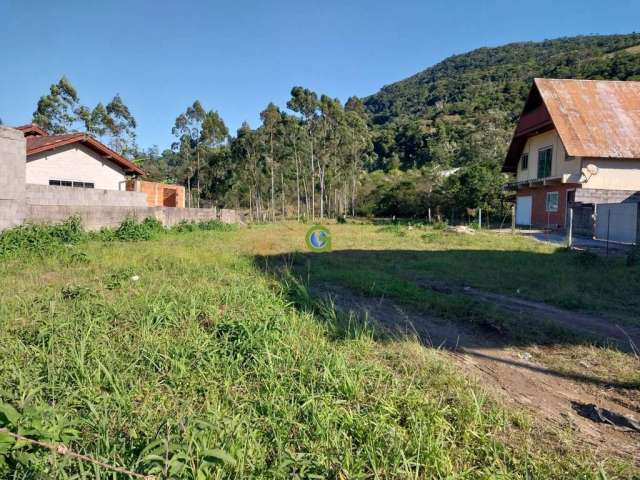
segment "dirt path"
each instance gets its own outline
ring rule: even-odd
[[[627,351],[640,352],[640,327],[632,327],[619,325],[610,320],[591,315],[562,309],[543,303],[512,296],[481,291],[471,287],[460,287],[443,284],[420,278],[413,278],[412,281],[422,288],[427,288],[441,293],[458,294],[469,296],[477,300],[493,304],[507,311],[519,314],[526,314],[529,319],[540,321],[549,320],[565,328],[593,336],[605,342],[610,342]]]
[[[529,354],[511,347],[502,346],[492,338],[492,334],[428,316],[401,306],[387,299],[364,297],[342,287],[323,285],[311,289],[312,296],[328,299],[342,312],[350,312],[395,335],[409,335],[419,338],[425,345],[441,349],[469,376],[477,380],[479,384],[496,392],[508,403],[527,410],[534,418],[536,423],[547,427],[551,426],[558,435],[558,440],[573,438],[586,445],[598,456],[612,456],[632,459],[640,467],[640,433],[620,431],[609,425],[594,422],[577,414],[572,404],[592,404],[615,411],[624,415],[640,420],[640,403],[625,397],[594,377],[567,374],[550,369],[532,360]],[[532,310],[537,310],[541,305],[534,305]]]

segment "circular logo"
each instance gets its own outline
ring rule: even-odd
[[[312,252],[326,252],[331,250],[331,236],[329,231],[325,226],[315,225],[307,231],[305,239],[307,246]]]

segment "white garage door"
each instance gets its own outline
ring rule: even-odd
[[[516,224],[520,225],[531,226],[532,196],[518,196],[516,203]]]

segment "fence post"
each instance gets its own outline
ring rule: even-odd
[[[570,248],[572,247],[572,239],[573,217],[573,208],[569,208],[568,215],[568,223],[566,235],[567,235],[567,247]]]
[[[512,234],[515,234],[516,220],[516,208],[514,204],[511,208],[512,219],[511,220],[511,228]]]
[[[482,229],[482,209],[480,208],[478,208],[478,225],[479,229]]]
[[[608,215],[607,216],[607,227],[606,246],[606,256],[610,255],[609,254],[609,247],[610,227],[611,207],[610,209],[610,206],[607,210]]]

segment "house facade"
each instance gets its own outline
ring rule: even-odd
[[[26,174],[26,184],[111,190],[124,190],[126,178],[145,174],[142,170],[136,165],[87,134],[81,133],[73,133],[57,135],[50,135],[36,125],[26,125],[16,128],[25,134],[27,155]]]
[[[516,129],[502,171],[515,173],[515,181],[508,186],[516,190],[516,221],[517,225],[562,229],[566,225],[568,209],[577,206],[594,206],[600,203],[620,203],[640,200],[640,82],[535,79]]]

